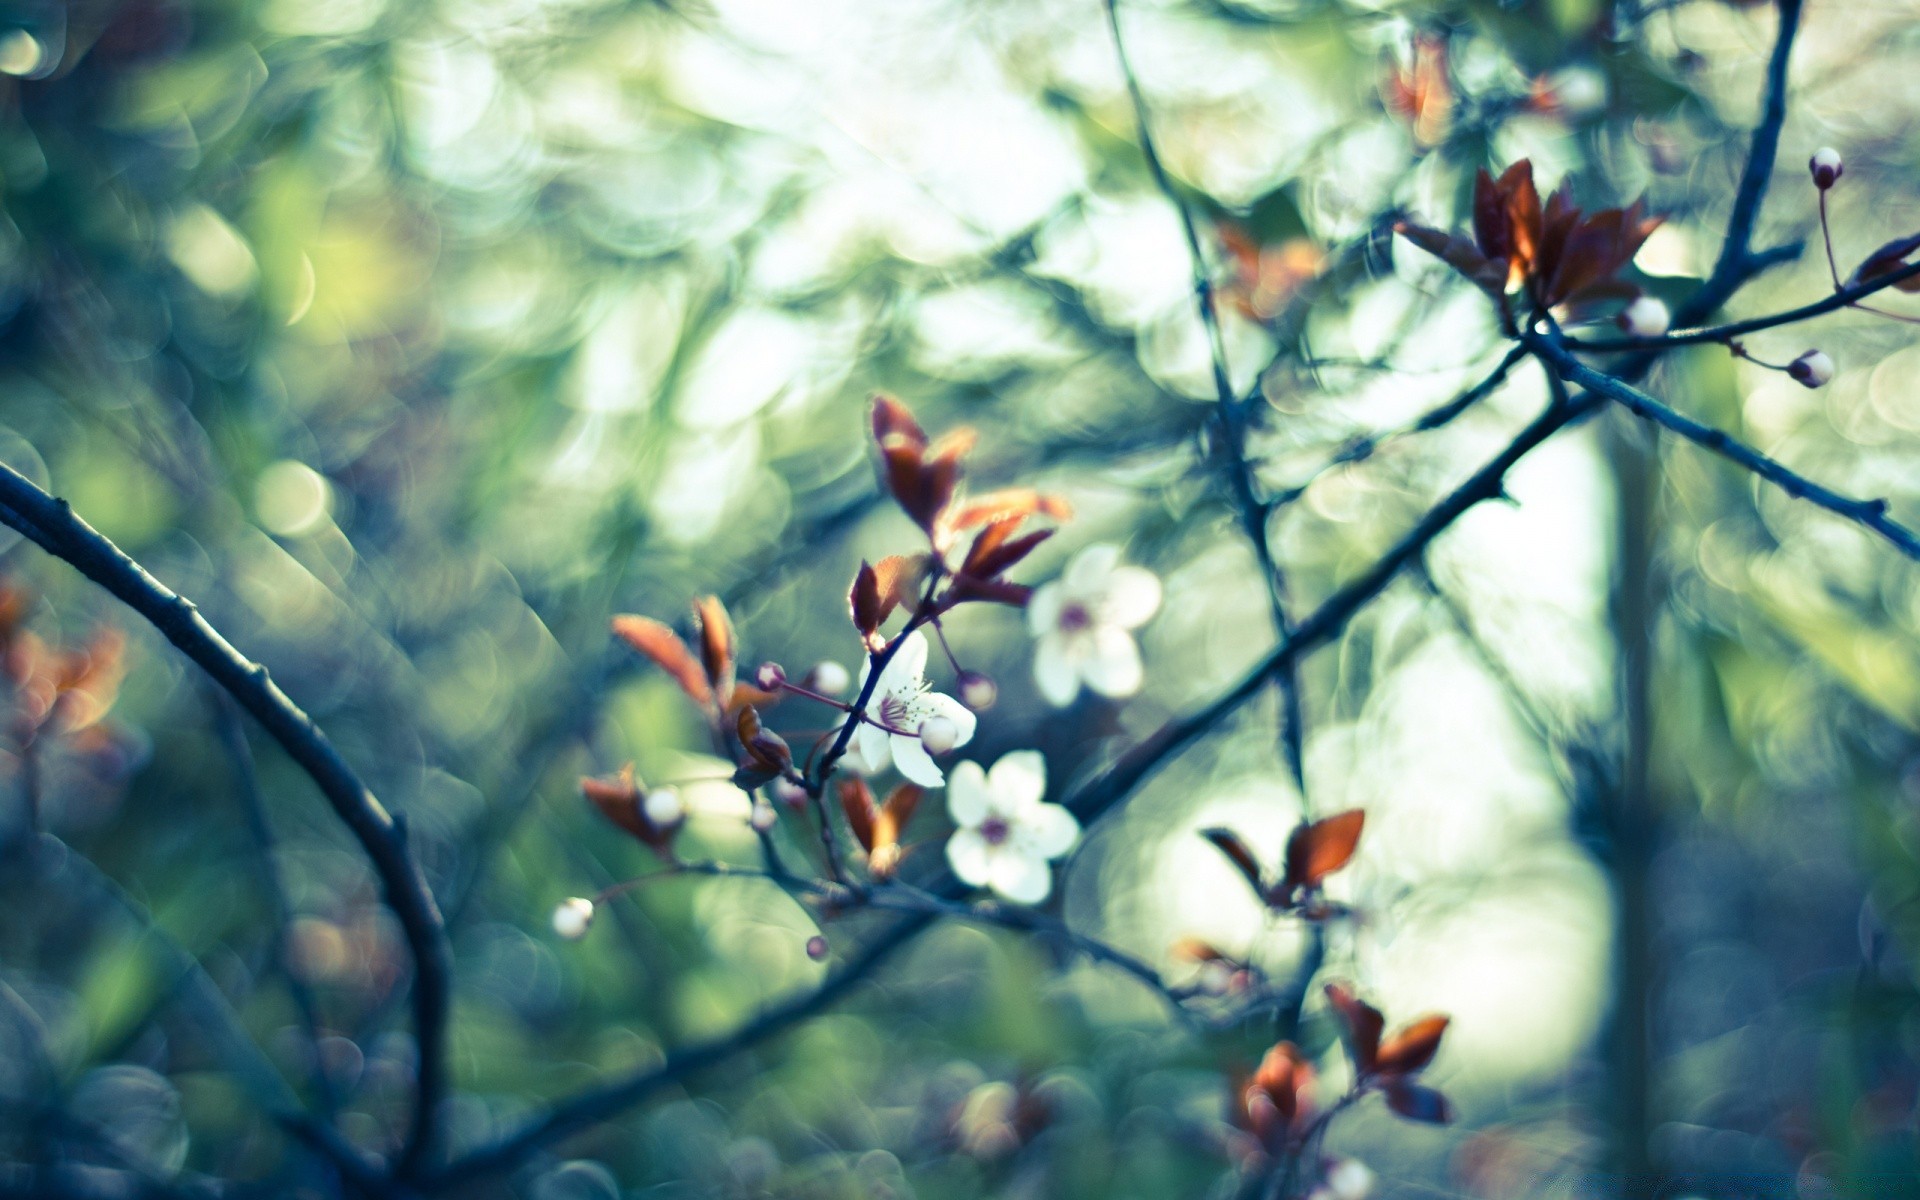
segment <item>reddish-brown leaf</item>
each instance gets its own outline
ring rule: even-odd
[[[1037,530],[1018,537],[1009,536],[1024,522],[1025,517],[1008,517],[989,524],[977,535],[962,565],[961,573],[982,580],[995,578],[1022,560],[1056,531],[1051,529]]]
[[[636,651],[647,657],[668,673],[695,702],[707,707],[715,705],[712,688],[704,668],[681,638],[667,625],[647,617],[621,614],[612,620],[613,633]]]
[[[923,789],[911,783],[898,785],[875,811],[869,859],[869,869],[877,878],[886,879],[894,873],[901,857],[904,830],[923,794]]]
[[[1365,820],[1364,810],[1349,810],[1313,823],[1298,825],[1290,835],[1286,850],[1284,887],[1316,887],[1330,874],[1347,864],[1354,854]]]
[[[1201,938],[1189,935],[1176,939],[1169,947],[1169,955],[1176,959],[1201,963],[1208,962],[1234,962],[1232,958],[1211,943]]]
[[[1011,518],[1024,518],[1039,515],[1062,521],[1072,517],[1072,506],[1062,498],[1030,488],[1013,488],[990,493],[969,499],[953,508],[946,516],[946,528],[960,532],[990,523],[998,523]]]
[[[1396,1031],[1381,1042],[1376,1058],[1376,1071],[1381,1074],[1407,1075],[1422,1070],[1432,1062],[1450,1023],[1449,1017],[1436,1015],[1420,1019]]]
[[[587,777],[580,780],[582,794],[612,823],[641,841],[651,843],[654,839],[654,831],[645,820],[641,807],[643,796],[632,765],[628,764],[613,780]]]
[[[912,606],[929,567],[929,559],[926,554],[888,556],[875,563],[873,569],[880,602],[879,618],[882,624],[895,608]]]
[[[884,452],[892,444],[905,443],[914,450],[916,459],[928,442],[927,436],[904,404],[892,397],[882,393],[876,393],[873,398],[871,417],[874,439]]]
[[[856,775],[847,775],[838,782],[837,789],[841,807],[850,828],[863,850],[871,854],[875,845],[876,810],[873,795],[864,778]]]
[[[883,617],[882,602],[877,575],[872,565],[862,560],[850,589],[849,602],[852,622],[869,647],[875,644],[878,628]]]
[[[954,579],[951,590],[953,602],[976,601],[1005,604],[1017,608],[1023,608],[1031,598],[1033,589],[1029,586],[1010,583],[1002,580],[982,580],[963,574]]]
[[[1920,248],[1920,234],[1889,242],[1875,251],[1864,260],[1854,273],[1851,282],[1855,284],[1866,283],[1907,266],[1907,258]],[[1907,292],[1920,291],[1920,275],[1892,284],[1895,289]]]
[[[1404,1118],[1425,1123],[1445,1124],[1453,1120],[1451,1105],[1443,1094],[1430,1087],[1400,1079],[1386,1088],[1386,1101],[1391,1110]]]
[[[1357,1074],[1370,1074],[1375,1066],[1385,1020],[1379,1011],[1358,998],[1350,989],[1340,983],[1329,983],[1325,989],[1326,996],[1344,1026],[1344,1036]]]
[[[1235,831],[1222,827],[1214,827],[1202,831],[1202,836],[1218,848],[1237,868],[1258,896],[1266,897],[1260,864],[1251,850]]]
[[[1447,234],[1439,230],[1406,222],[1398,222],[1394,229],[1417,246],[1439,258],[1496,299],[1504,297],[1508,272],[1506,260],[1488,258],[1471,240]]]
[[[791,750],[787,743],[778,735],[764,728],[756,711],[750,707],[741,709],[736,721],[736,733],[748,759],[747,766],[758,772],[771,772],[773,777],[785,774],[792,764]]]
[[[736,675],[736,650],[734,633],[728,613],[718,597],[709,595],[694,601],[700,632],[702,661],[718,703],[724,707],[730,702]]]

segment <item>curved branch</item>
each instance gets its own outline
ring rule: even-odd
[[[148,621],[227,692],[266,729],[315,783],[364,849],[382,883],[385,899],[402,927],[414,963],[413,1006],[419,1061],[415,1107],[396,1173],[411,1174],[434,1143],[437,1107],[445,1092],[445,1040],[451,994],[451,954],[436,903],[408,848],[404,823],[389,813],[348,765],[315,722],[272,681],[265,667],[248,659],[201,616],[196,606],[164,585],[71,510],[68,503],[45,492],[12,468],[0,463],[0,519],[107,590]]]

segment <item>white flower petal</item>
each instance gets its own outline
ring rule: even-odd
[[[1039,805],[1046,792],[1046,767],[1043,755],[1033,749],[1006,753],[993,766],[987,776],[987,782],[1001,811],[1020,813]]]
[[[1054,804],[1040,804],[1023,813],[1013,832],[1014,840],[1023,852],[1043,860],[1060,857],[1072,848],[1080,833],[1079,821],[1065,807]]]
[[[917,705],[919,718],[923,721],[933,717],[943,717],[954,723],[957,733],[952,747],[962,746],[972,740],[977,728],[977,716],[956,699],[941,693],[927,693],[920,697]]]
[[[929,651],[927,640],[922,632],[916,630],[904,637],[883,671],[877,693],[910,697],[918,691],[922,682]]]
[[[960,829],[949,838],[946,848],[947,859],[955,874],[962,881],[974,886],[987,886],[996,850],[976,829]]]
[[[989,868],[988,886],[1007,899],[1023,904],[1037,904],[1045,899],[1051,888],[1051,873],[1045,861],[1030,857],[1008,846],[1001,846],[993,854]]]
[[[1080,550],[1067,565],[1061,577],[1064,590],[1073,598],[1096,599],[1105,592],[1110,576],[1118,563],[1120,555],[1119,547],[1106,543],[1096,543]]]
[[[1054,629],[1064,602],[1062,587],[1058,581],[1051,581],[1038,587],[1030,596],[1026,609],[1027,628],[1032,636],[1038,637]]]
[[[1043,697],[1055,707],[1064,707],[1072,703],[1080,689],[1080,673],[1068,650],[1067,639],[1056,633],[1040,637],[1036,642],[1033,665],[1035,681]]]
[[[1095,628],[1092,653],[1081,666],[1081,672],[1088,687],[1104,696],[1115,698],[1130,696],[1138,692],[1143,684],[1143,668],[1137,647],[1131,635],[1124,630],[1113,626]]]
[[[957,825],[964,829],[976,826],[986,819],[989,811],[989,783],[987,774],[977,762],[963,761],[953,767],[947,781],[947,804],[949,815]],[[977,879],[969,879],[973,883],[982,882]]]
[[[1098,608],[1098,617],[1101,622],[1127,629],[1137,628],[1152,617],[1161,604],[1162,592],[1160,581],[1152,572],[1138,566],[1121,566],[1114,571],[1109,580],[1106,594]]]
[[[880,728],[863,720],[856,729],[850,745],[856,752],[861,765],[857,768],[865,774],[876,774],[886,769],[892,759],[890,743],[893,737]]]
[[[908,737],[887,735],[895,767],[909,780],[924,787],[933,788],[941,787],[944,783],[944,775],[917,736]]]

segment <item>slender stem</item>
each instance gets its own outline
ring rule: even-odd
[[[395,1174],[412,1175],[431,1151],[438,1129],[438,1110],[447,1086],[445,1043],[451,994],[451,953],[434,897],[411,855],[403,823],[388,812],[344,760],[318,725],[271,680],[265,667],[247,659],[185,599],[174,593],[57,499],[9,467],[0,464],[0,519],[116,596],[149,621],[260,722],[316,784],[361,845],[382,882],[385,899],[399,923],[414,962],[413,1003],[418,1059],[415,1105]]]

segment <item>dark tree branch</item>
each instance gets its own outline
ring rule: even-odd
[[[1544,362],[1567,380],[1615,402],[1630,411],[1742,467],[1786,492],[1864,527],[1886,539],[1908,557],[1920,562],[1920,534],[1887,516],[1888,502],[1883,499],[1859,499],[1843,495],[1811,480],[1721,430],[1688,417],[1641,390],[1610,375],[1586,366],[1550,339],[1529,334],[1527,343]]]
[[[0,521],[18,530],[55,557],[63,559],[144,617],[260,722],[316,784],[362,846],[382,882],[385,899],[399,921],[414,962],[413,1004],[419,1063],[415,1106],[396,1172],[405,1176],[417,1170],[434,1142],[438,1108],[446,1089],[445,1039],[451,995],[451,954],[436,903],[408,848],[404,824],[386,811],[314,722],[270,679],[266,668],[247,659],[203,618],[193,603],[172,592],[59,500],[10,468],[0,464]]]
[[[1778,0],[1779,24],[1768,67],[1762,117],[1751,138],[1749,153],[1730,213],[1727,232],[1716,266],[1702,290],[1711,293],[1724,290],[1729,293],[1736,281],[1752,263],[1752,239],[1760,211],[1775,167],[1781,131],[1786,117],[1789,65],[1802,9],[1802,0]]]

